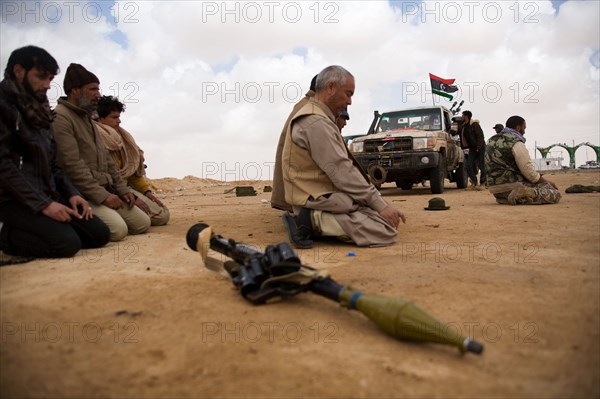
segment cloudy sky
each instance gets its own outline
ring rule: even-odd
[[[81,63],[99,77],[103,94],[117,95],[128,106],[121,121],[145,151],[149,177],[183,177],[189,175],[224,180],[270,178],[278,135],[290,110],[308,88],[311,77],[329,64],[345,66],[356,77],[356,90],[345,135],[365,133],[375,111],[432,104],[428,73],[455,79],[460,88],[457,99],[480,120],[488,138],[495,123],[504,123],[508,116],[518,114],[528,119],[527,147],[544,146],[559,142],[599,144],[600,1],[303,1],[291,2],[269,1],[94,1],[90,2],[64,1],[22,2],[0,1],[0,58],[3,70],[11,50],[31,43],[46,49],[57,59],[62,70],[48,94],[53,103],[63,94],[62,83],[69,62]],[[577,151],[577,165],[595,158],[592,150],[584,148]],[[452,105],[448,100],[435,96],[436,104]],[[567,156],[562,149],[552,154]]]

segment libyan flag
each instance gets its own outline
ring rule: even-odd
[[[448,100],[453,100],[453,96],[447,93],[452,93],[458,91],[457,87],[453,85],[455,79],[444,79],[430,73],[429,73],[431,84],[432,89],[432,93],[450,99]]]

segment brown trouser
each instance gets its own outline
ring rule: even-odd
[[[394,244],[398,231],[391,226],[375,211],[370,208],[355,203],[351,197],[343,193],[334,193],[326,197],[322,196],[315,200],[309,200],[304,207],[317,211],[311,213],[313,227],[317,235],[338,237],[342,241],[350,241],[359,246],[385,246]],[[297,215],[299,208],[294,207],[294,211]]]

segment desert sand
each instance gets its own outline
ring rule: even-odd
[[[218,234],[263,248],[268,244],[287,240],[281,221],[281,213],[268,205],[269,194],[262,191],[269,181],[224,183],[189,177],[182,179],[159,179],[152,182],[171,211],[171,223],[98,250],[84,250],[71,259],[34,261],[0,268],[0,397],[77,398],[99,397],[176,398],[260,397],[397,398],[401,397],[588,398],[600,397],[600,194],[565,194],[558,205],[513,207],[497,205],[489,192],[459,190],[447,182],[443,196],[450,210],[434,212],[423,210],[432,196],[427,187],[404,191],[387,184],[381,189],[384,196],[407,215],[407,223],[400,228],[396,245],[383,248],[360,248],[330,241],[318,242],[313,249],[298,251],[304,263],[328,271],[340,283],[351,284],[366,293],[411,299],[439,319],[486,345],[483,355],[461,354],[456,348],[433,344],[408,343],[391,338],[360,314],[311,293],[263,306],[249,305],[226,279],[201,267],[198,253],[186,248],[185,235],[190,226],[200,221],[210,224]],[[562,191],[573,183],[599,185],[599,171],[567,171],[547,175]],[[230,190],[237,185],[253,185],[259,194],[253,197],[236,197]]]

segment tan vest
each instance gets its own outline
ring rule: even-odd
[[[316,164],[307,150],[302,148],[293,142],[292,137],[292,127],[295,120],[303,116],[312,115],[318,115],[332,122],[323,109],[314,101],[310,101],[293,116],[287,128],[286,137],[282,154],[282,166],[285,191],[285,199],[287,203],[297,206],[304,206],[309,199],[315,199],[323,195],[329,194],[337,191],[334,185],[325,172]],[[345,146],[341,135],[337,135],[340,145]]]

